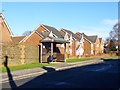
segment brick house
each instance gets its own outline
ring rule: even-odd
[[[100,44],[99,45],[99,49],[101,54],[104,53],[104,46],[103,39],[101,38],[99,38]]]
[[[94,53],[91,53],[91,52],[93,48],[91,48],[91,45],[92,43],[88,36],[86,34],[78,32],[74,33],[79,37],[83,37],[83,41],[82,39],[83,43],[83,50],[84,48],[83,52],[84,50],[83,55],[90,55]]]
[[[93,53],[95,55],[99,53],[100,52],[99,47],[99,39],[97,35],[93,36],[88,36],[89,40],[92,42],[91,45],[91,53]]]
[[[11,37],[12,41],[13,42],[18,43],[22,41],[20,40],[22,40],[26,37],[28,36],[13,36]]]
[[[67,47],[67,54],[70,55],[75,56],[82,55],[83,47],[81,46],[82,42],[81,39],[82,41],[82,37],[79,37],[74,34],[74,33],[69,30],[63,29],[64,28],[60,29],[61,34],[63,35],[64,39],[69,41],[71,43],[68,43],[66,49]]]
[[[41,44],[39,42],[40,40],[45,38],[49,36],[59,38],[63,38],[63,36],[61,34],[56,28],[49,26],[41,24],[40,25],[40,26],[35,29],[31,34],[25,37],[23,35],[24,38],[19,42],[22,43],[31,44],[39,46]],[[47,50],[43,49],[44,53],[46,53],[46,51]],[[60,53],[62,53],[61,50]],[[45,47],[44,45],[43,48]],[[49,45],[48,44],[48,46],[49,46]]]
[[[56,28],[49,26],[41,24],[40,25],[40,26],[34,30],[31,34],[25,37],[21,40],[20,39],[20,43],[32,44],[33,45],[39,46],[39,50],[41,47],[41,42],[40,41],[44,39],[49,38],[50,40],[50,37],[54,37],[56,39],[54,40],[59,39],[59,43],[61,41],[65,41],[65,42],[67,41],[63,40],[63,36],[61,34]],[[49,43],[42,43],[42,54],[44,54],[43,57],[45,58],[49,56],[48,54],[51,49],[49,48],[51,48],[51,44]],[[63,57],[64,55],[63,54],[65,53],[65,49],[63,48],[62,50],[57,47],[58,46],[60,45],[55,43],[53,45],[54,50],[53,48],[53,53],[59,53],[59,56]]]
[[[40,26],[35,29],[31,34],[23,39],[20,43],[24,43],[22,42],[27,43],[28,43],[36,45],[39,45],[39,41],[44,38],[42,35],[42,34],[46,36],[47,35],[49,34],[55,36],[53,37],[63,38],[63,36],[61,34],[56,28],[49,26],[41,24],[40,25]],[[42,33],[41,34],[37,32],[46,32],[46,35]],[[51,32],[51,33],[50,34],[50,32]]]
[[[104,49],[103,46],[103,42],[102,38],[98,38],[98,36],[97,35],[93,36],[88,36],[83,33],[77,32],[76,35],[78,36],[82,36],[83,34],[84,41],[84,45],[83,43],[84,47],[84,55],[95,55],[99,53],[103,53]]]
[[[0,13],[0,42],[11,42],[12,41],[11,38],[13,34],[12,33],[9,26],[4,17],[2,13]]]

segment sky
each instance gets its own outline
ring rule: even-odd
[[[104,41],[109,35],[109,33],[112,29],[113,25],[117,23],[118,17],[118,2],[2,2],[2,10],[0,10],[0,11],[4,10],[4,16],[12,32],[13,32],[14,36],[21,36],[24,32],[28,30],[32,31],[36,29],[40,24],[43,24],[55,27],[58,31],[59,30],[62,28],[69,30],[70,30],[75,33],[75,32],[79,32],[84,33],[87,35],[98,35],[98,37],[102,37]]]

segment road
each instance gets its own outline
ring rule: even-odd
[[[65,70],[49,72],[43,74],[38,76],[28,77],[30,78],[23,78],[25,79],[20,78],[19,80],[15,80],[13,81],[11,80],[7,82],[3,82],[2,84],[2,88],[11,88],[9,87],[16,88],[119,88],[120,86],[120,77],[119,79],[120,73],[119,69],[120,61],[119,63],[117,59],[116,60],[106,61],[102,63],[89,65],[73,68]]]

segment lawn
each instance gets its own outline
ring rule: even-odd
[[[120,56],[115,56],[113,57],[108,57],[103,59],[116,59],[120,58]]]
[[[82,58],[80,59],[68,59],[65,61],[69,63],[73,62],[77,62],[81,61],[92,60],[94,58]]]
[[[57,64],[49,63],[51,64],[45,63],[34,63],[30,64],[27,64],[15,66],[10,66],[8,67],[10,70],[11,71],[21,70],[34,68],[39,67],[48,66],[55,65]],[[83,58],[81,59],[69,59],[65,61],[68,63],[73,62],[77,62],[82,61],[91,60],[93,58]],[[6,70],[7,72],[6,67],[0,67],[0,74],[2,72],[6,72]]]
[[[15,66],[11,66],[7,67],[11,70],[9,71],[12,71],[20,70],[33,68],[40,67],[53,65],[57,65],[55,64],[49,63],[51,64],[45,63],[33,63],[31,64],[27,64]],[[0,67],[0,74],[2,70],[2,72],[4,72],[8,71],[6,69],[6,67]]]

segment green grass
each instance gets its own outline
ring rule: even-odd
[[[108,57],[103,59],[116,59],[120,58],[120,56],[115,56],[113,57]]]
[[[11,70],[9,71],[12,71],[20,70],[33,68],[40,67],[53,65],[57,65],[55,64],[49,63],[51,64],[45,63],[33,63],[31,64],[27,64],[15,66],[11,66],[7,67]],[[7,72],[6,67],[0,67],[1,71],[0,69],[0,74],[2,70],[2,72]]]
[[[68,59],[65,61],[69,63],[73,62],[77,62],[81,61],[92,60],[94,58],[82,58],[80,59]]]

